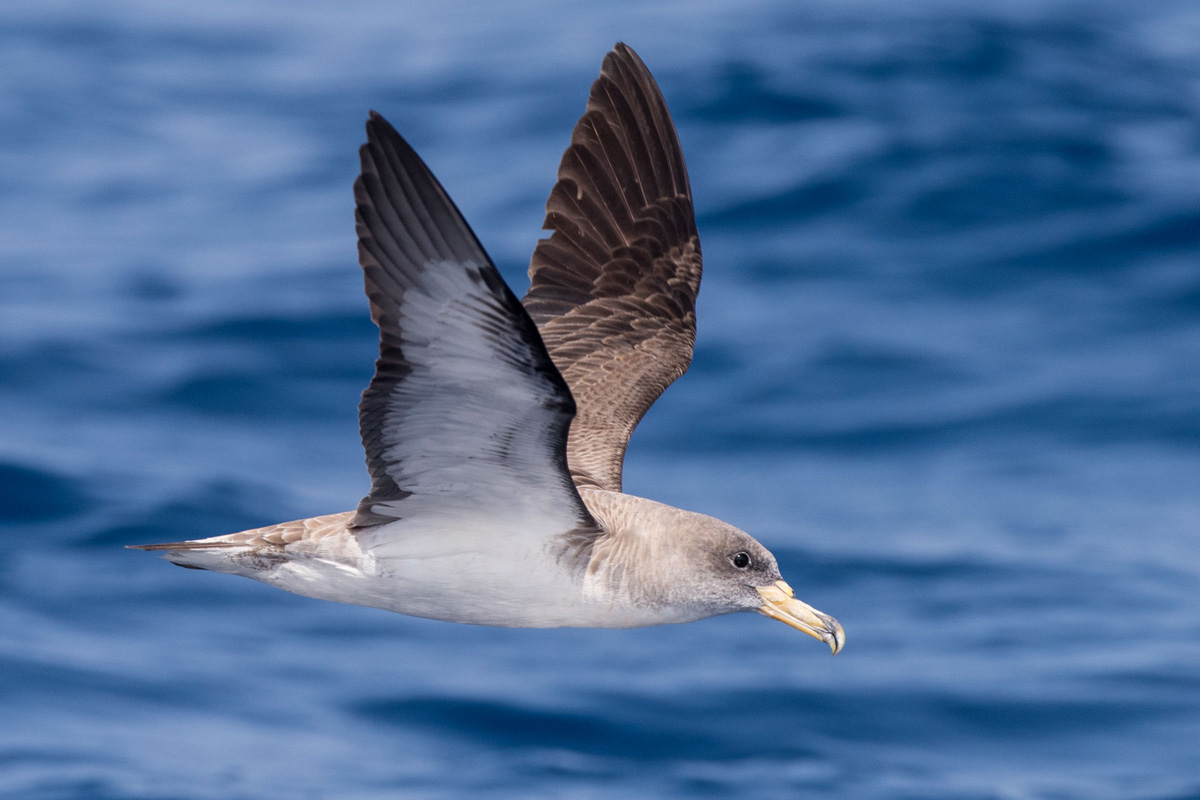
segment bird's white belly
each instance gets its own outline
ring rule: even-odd
[[[636,627],[684,620],[663,619],[660,611],[634,607],[584,591],[584,577],[561,562],[540,542],[514,548],[513,537],[497,536],[488,536],[407,535],[399,539],[389,539],[387,546],[363,547],[350,535],[336,543],[326,540],[318,552],[299,552],[270,569],[246,575],[276,587],[305,596],[384,609],[407,615],[463,623],[509,627]]]

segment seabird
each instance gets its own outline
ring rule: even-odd
[[[660,89],[635,51],[620,42],[606,57],[559,168],[543,227],[553,233],[538,242],[530,263],[530,291],[518,302],[451,199],[421,159],[381,115],[370,112],[355,191],[359,259],[380,344],[375,373],[359,404],[360,429],[372,486],[355,510],[199,540],[138,546],[181,566],[242,575],[308,597],[375,607],[419,617],[492,626],[621,628],[687,622],[731,612],[758,611],[826,642],[835,655],[845,643],[839,622],[795,598],[771,553],[745,532],[718,519],[622,493],[622,462],[631,433],[651,404],[690,364],[695,336],[695,304],[702,263],[688,177],[676,131]]]

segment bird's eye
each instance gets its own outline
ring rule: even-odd
[[[746,552],[738,552],[732,557],[731,561],[734,566],[739,569],[745,569],[751,564],[751,558]]]

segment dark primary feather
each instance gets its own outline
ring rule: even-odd
[[[523,301],[579,405],[568,439],[568,461],[575,483],[620,491],[623,458],[629,436],[648,408],[690,365],[695,335],[695,300],[701,277],[701,255],[686,168],[676,131],[658,86],[639,57],[620,42],[604,60],[600,76],[592,86],[586,111],[576,125],[547,204],[544,227],[554,233],[538,243],[530,265],[531,286]]]
[[[360,150],[362,172],[354,187],[359,254],[372,316],[380,330],[380,351],[374,375],[360,402],[360,429],[372,483],[370,494],[360,502],[353,526],[362,527],[404,517],[404,501],[415,493],[435,494],[445,502],[488,507],[480,498],[485,491],[513,492],[520,483],[546,483],[556,499],[573,506],[581,519],[590,519],[567,475],[564,440],[575,408],[570,392],[550,358],[531,319],[506,285],[456,207],[425,164],[385,119],[372,111],[367,126],[368,141]],[[465,484],[452,478],[460,473],[476,477]],[[406,294],[416,298],[406,306]]]

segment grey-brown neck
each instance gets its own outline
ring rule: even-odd
[[[582,584],[585,597],[621,604],[661,616],[664,622],[683,622],[726,613],[757,610],[762,602],[755,588],[781,579],[775,559],[768,550],[743,531],[716,518],[623,493],[585,487],[580,492],[590,512],[607,532],[595,540],[588,555]],[[747,553],[752,563],[743,570],[733,564],[737,553]]]

